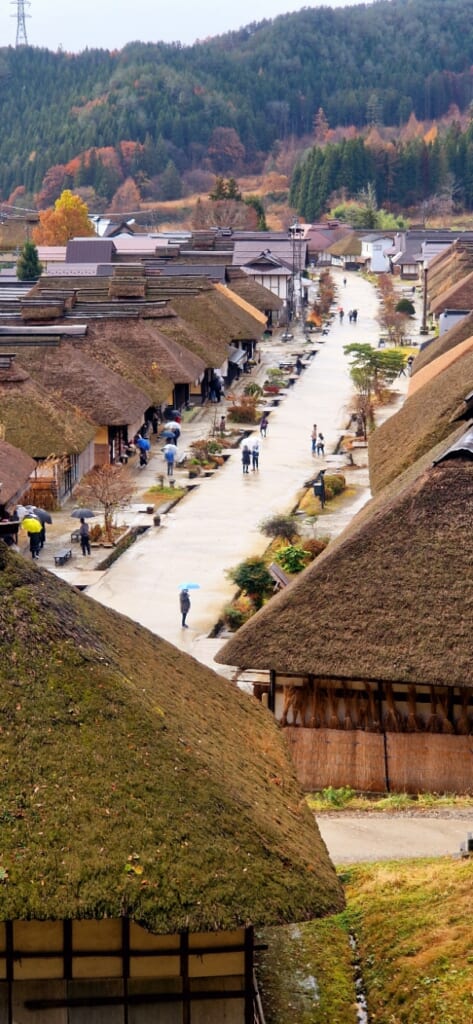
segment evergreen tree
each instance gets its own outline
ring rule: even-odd
[[[17,275],[20,281],[28,281],[37,279],[41,275],[42,269],[42,265],[38,257],[38,251],[33,242],[27,241],[22,248],[17,263]]]

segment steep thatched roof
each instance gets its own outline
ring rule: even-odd
[[[432,341],[416,355],[413,365],[412,372],[413,377],[429,363],[454,348],[460,343],[473,336],[473,313],[470,313],[459,321],[442,335]]]
[[[19,361],[46,390],[59,394],[82,412],[97,425],[110,425],[131,424],[142,418],[148,403],[147,395],[133,384],[94,359],[85,351],[82,343],[63,342],[58,347],[21,347],[18,352]]]
[[[6,506],[16,503],[27,488],[29,479],[36,465],[31,457],[5,441],[0,439],[0,504]]]
[[[455,428],[455,419],[466,412],[464,398],[473,388],[473,352],[468,351],[410,396],[399,411],[382,424],[370,437],[369,447],[370,480],[373,494],[378,493],[385,486],[436,444],[447,438]]]
[[[96,429],[89,419],[82,415],[60,395],[46,389],[36,382],[20,367],[13,367],[9,370],[0,370],[0,420],[5,426],[5,439],[11,444],[35,458],[44,458],[50,455],[77,454],[81,453],[93,439]]]
[[[232,299],[204,278],[180,277],[156,277],[149,285],[149,292],[155,298],[164,298],[168,299],[176,313],[196,329],[203,338],[215,345],[219,344],[222,352],[222,344],[228,345],[235,341],[256,339],[261,336],[262,326],[258,319],[252,317],[249,313],[238,307]],[[206,364],[217,366],[226,358],[227,350],[219,362],[214,361]]]
[[[339,910],[344,900],[316,826],[296,784],[288,754],[269,714],[231,684],[135,623],[76,592],[50,574],[11,554],[0,542],[0,604],[2,723],[0,750],[2,769],[2,866],[8,874],[1,887],[0,918],[118,917],[126,914],[155,932],[170,933],[187,927],[196,931],[238,927],[247,923],[279,923],[310,918]]]
[[[169,373],[164,370],[160,363],[159,332],[153,320],[127,319],[97,319],[89,321],[87,336],[83,342],[84,350],[92,357],[138,388],[146,395],[150,404],[163,402],[168,398],[174,383]]]
[[[473,547],[471,543],[471,504],[473,500],[473,461],[459,457],[434,467],[425,460],[395,482],[388,493],[379,496],[313,564],[242,627],[217,655],[218,662],[288,673],[313,673],[315,677],[473,687],[473,642],[470,624],[473,611]]]
[[[430,310],[437,316],[448,309],[462,309],[473,310],[473,271],[469,274],[453,284],[448,288],[442,291],[437,298],[431,298],[429,305]]]
[[[457,285],[470,275],[473,269],[473,246],[471,238],[463,239],[459,238],[451,245],[441,251],[429,262],[428,271],[428,293],[430,303],[435,305],[450,291],[452,295]]]
[[[262,312],[273,311],[278,311],[282,309],[284,305],[283,300],[275,294],[255,281],[253,277],[237,267],[228,267],[226,271],[226,277],[229,286],[233,291],[247,302]]]

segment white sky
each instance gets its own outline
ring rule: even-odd
[[[120,49],[129,42],[139,40],[144,42],[177,41],[187,44],[245,26],[253,22],[310,7],[326,6],[333,7],[353,6],[361,0],[314,0],[306,4],[291,0],[240,0],[236,6],[222,0],[129,0],[37,0],[24,1],[26,31],[29,45],[77,52],[86,48]],[[15,46],[17,10],[22,0],[0,0],[0,46]]]

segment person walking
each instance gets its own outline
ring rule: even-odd
[[[33,560],[39,558],[40,546],[40,536],[39,532],[28,532],[30,552]]]
[[[249,447],[245,444],[242,450],[242,465],[243,473],[249,473],[249,468],[251,460],[251,453]]]
[[[315,424],[314,423],[311,435],[311,446],[312,454],[316,454],[317,438],[317,425]]]
[[[186,621],[186,618],[191,606],[189,594],[187,589],[183,589],[180,593],[180,602],[181,620],[181,624],[182,628],[188,628]]]
[[[263,414],[263,415],[260,422],[260,433],[262,437],[266,437],[268,425],[269,420],[266,414]]]
[[[253,443],[251,451],[252,465],[252,471],[259,471],[259,443],[256,438]]]
[[[174,445],[171,445],[164,450],[164,455],[167,466],[167,475],[172,476],[174,472],[174,462],[175,458]]]
[[[323,432],[319,432],[317,438],[316,452],[318,456],[324,456],[324,437],[322,433]]]
[[[222,437],[224,436],[226,427],[226,418],[225,416],[221,416],[219,427],[219,432]]]
[[[88,524],[84,518],[80,518],[79,535],[80,543],[83,556],[90,556],[91,552],[90,543],[90,533]]]
[[[339,319],[340,323],[343,323],[344,313],[344,311],[342,307],[340,307],[339,312]]]

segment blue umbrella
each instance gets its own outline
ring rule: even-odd
[[[136,441],[136,445],[139,449],[143,451],[147,451],[150,450],[151,445],[149,440],[145,438],[139,437]]]
[[[166,430],[162,431],[160,436],[169,439],[171,438],[174,439],[174,431],[169,430]]]
[[[192,582],[188,582],[190,583],[183,583],[179,584],[179,590],[193,590],[200,589],[200,585],[196,583]]]

